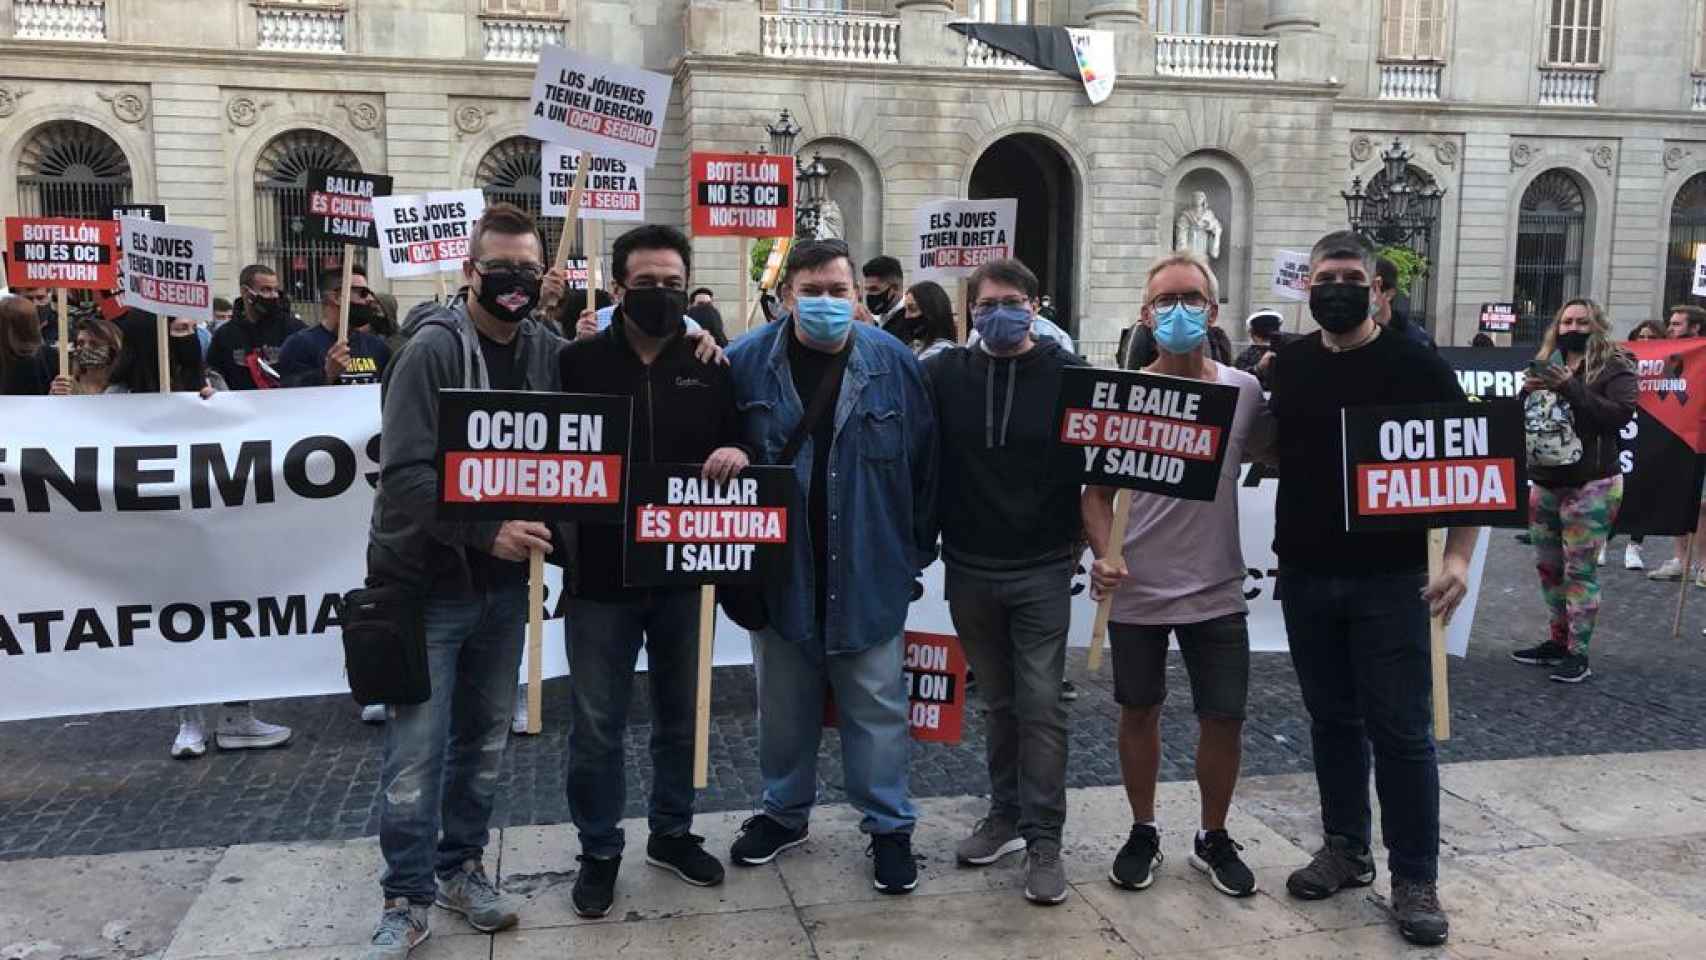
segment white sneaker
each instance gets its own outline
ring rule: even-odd
[[[1665,561],[1659,568],[1648,573],[1647,578],[1654,581],[1677,581],[1682,579],[1683,573],[1683,564],[1674,557]]]
[[[1597,553],[1596,565],[1603,566],[1606,564],[1606,545],[1602,544]]]
[[[1644,569],[1644,561],[1640,546],[1631,542],[1626,547],[1624,558],[1625,569],[1635,571]]]
[[[203,756],[206,751],[206,737],[203,724],[199,714],[193,715],[185,711],[180,711],[180,726],[171,748],[171,757],[176,758],[193,758]]]
[[[513,713],[511,730],[514,735],[528,735],[527,685],[523,684],[518,687]]]
[[[221,719],[216,735],[216,743],[222,750],[263,749],[278,747],[288,742],[293,734],[290,728],[264,722],[255,717],[251,706],[233,708]]]
[[[381,725],[387,722],[387,707],[382,704],[375,704],[362,707],[360,718],[364,724],[373,725]]]

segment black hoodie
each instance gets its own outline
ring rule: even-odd
[[[208,366],[220,374],[231,390],[257,389],[246,361],[250,354],[258,351],[265,361],[277,369],[281,346],[289,335],[304,328],[304,324],[291,313],[286,301],[286,314],[282,320],[266,321],[252,320],[247,314],[248,303],[240,299],[234,306],[233,317],[214,332],[207,356]]]
[[[994,358],[981,349],[957,348],[944,351],[924,363],[934,401],[941,454],[937,500],[944,561],[964,568],[986,572],[1015,571],[1069,558],[1080,537],[1081,454],[1058,442],[1055,415],[1062,369],[1087,364],[1052,341],[1041,340],[1027,353],[1013,358]]]

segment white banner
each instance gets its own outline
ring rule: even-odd
[[[599,156],[624,158],[646,168],[656,163],[672,81],[669,75],[606,62],[555,44],[542,47],[532,89],[526,133],[538,140],[561,144]]]
[[[213,233],[206,229],[165,223],[139,217],[126,216],[119,219],[123,255],[121,269],[122,302],[125,306],[153,312],[163,316],[188,318],[203,322],[212,321]]]
[[[1111,31],[1073,28],[1066,29],[1073,48],[1082,81],[1088,98],[1093,105],[1098,105],[1106,100],[1113,91],[1117,77],[1115,50],[1115,33]]]
[[[644,218],[645,168],[628,160],[593,156],[590,163],[578,219],[641,222]],[[579,151],[554,144],[541,144],[541,216],[565,217],[579,162]]]
[[[429,275],[438,272],[460,270],[467,258],[474,225],[484,213],[484,192],[476,188],[456,191],[440,191],[419,195],[396,195],[374,197],[373,212],[380,239],[380,264],[387,279]]]

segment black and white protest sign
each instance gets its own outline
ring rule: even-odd
[[[1147,373],[1083,367],[1063,369],[1057,413],[1061,443],[1081,448],[1084,458],[1083,483],[1145,491],[1170,497],[1202,501],[1214,501],[1226,452],[1226,441],[1236,413],[1238,389],[1231,385]]]
[[[640,222],[644,221],[645,168],[634,161],[613,157],[592,156],[578,214],[580,220],[596,220]],[[555,144],[541,144],[541,216],[565,217],[579,164],[580,151]]]
[[[1422,529],[1456,526],[1524,526],[1528,522],[1526,449],[1520,404],[1509,400],[1347,408],[1342,412],[1347,530],[1353,532]]]
[[[701,465],[635,464],[629,469],[628,520],[624,562],[625,583],[630,586],[677,586],[710,583],[756,583],[776,570],[785,559],[794,493],[794,473],[789,467],[748,467],[725,485],[702,479]]]
[[[917,255],[913,273],[918,280],[951,280],[970,276],[981,264],[1013,256],[1017,201],[1010,199],[944,200],[920,205],[916,217]]]
[[[541,52],[533,84],[526,133],[539,140],[587,151],[595,156],[620,158],[648,168],[656,163],[672,79],[667,75],[606,62],[560,46],[546,45]]]
[[[348,171],[312,171],[307,174],[306,185],[308,195],[307,238],[366,247],[380,247],[380,240],[374,218],[373,199],[392,193],[392,178],[388,176]]]
[[[1706,296],[1706,244],[1697,245],[1692,274],[1691,294],[1695,296]]]
[[[1518,318],[1515,304],[1510,302],[1486,302],[1481,305],[1479,320],[1479,333],[1499,334],[1512,332]]]
[[[162,222],[167,221],[167,212],[164,204],[123,204],[112,206],[110,210],[110,219],[119,220],[125,217],[133,217]]]
[[[439,397],[439,518],[447,520],[515,520],[623,522],[622,500],[630,431],[631,399],[616,396],[508,391],[441,390]]]
[[[1308,279],[1310,271],[1310,258],[1308,253],[1280,250],[1275,253],[1270,292],[1276,298],[1294,302],[1307,302],[1309,298],[1308,289]]]
[[[420,195],[378,196],[373,199],[373,211],[377,224],[381,250],[380,261],[384,275],[389,278],[429,275],[436,272],[458,270],[467,258],[474,225],[484,211],[484,194],[479,188],[457,191],[441,191]]]
[[[213,234],[211,230],[133,217],[125,217],[119,220],[123,246],[123,285],[121,299],[126,306],[168,316],[189,318],[204,322],[212,321]]]

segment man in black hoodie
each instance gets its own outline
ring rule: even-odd
[[[982,265],[969,282],[978,347],[946,350],[925,364],[939,426],[940,459],[939,512],[949,608],[988,711],[988,760],[992,789],[990,813],[956,849],[961,864],[984,866],[1021,849],[1027,850],[1025,896],[1036,904],[1056,904],[1066,899],[1066,881],[1059,854],[1066,807],[1066,709],[1060,697],[1070,610],[1070,579],[1080,550],[1079,465],[1074,451],[1059,444],[1053,418],[1063,369],[1085,363],[1051,341],[1038,341],[1030,333],[1040,284],[1032,272],[1016,259]]]
[[[577,914],[599,918],[611,909],[625,838],[619,823],[625,811],[624,741],[634,668],[643,642],[647,651],[653,725],[651,744],[653,775],[646,862],[670,871],[692,885],[713,886],[723,882],[723,865],[702,849],[703,838],[691,834],[694,800],[692,773],[699,592],[696,588],[630,588],[623,585],[624,524],[580,524],[572,561],[568,613],[573,638],[567,643],[572,698],[567,785],[568,810],[579,832],[582,865],[570,898]],[[568,392],[628,396],[634,402],[629,462],[703,464],[706,478],[725,482],[747,466],[729,371],[722,363],[700,361],[684,326],[692,248],[685,235],[672,227],[648,224],[616,239],[610,263],[618,304],[607,329],[564,346],[559,356],[562,388]]]
[[[224,324],[215,332],[207,354],[208,365],[221,375],[230,390],[244,390],[279,386],[277,370],[282,345],[287,337],[305,327],[292,313],[274,270],[263,264],[250,264],[239,273],[241,296],[233,311],[232,321]]]

